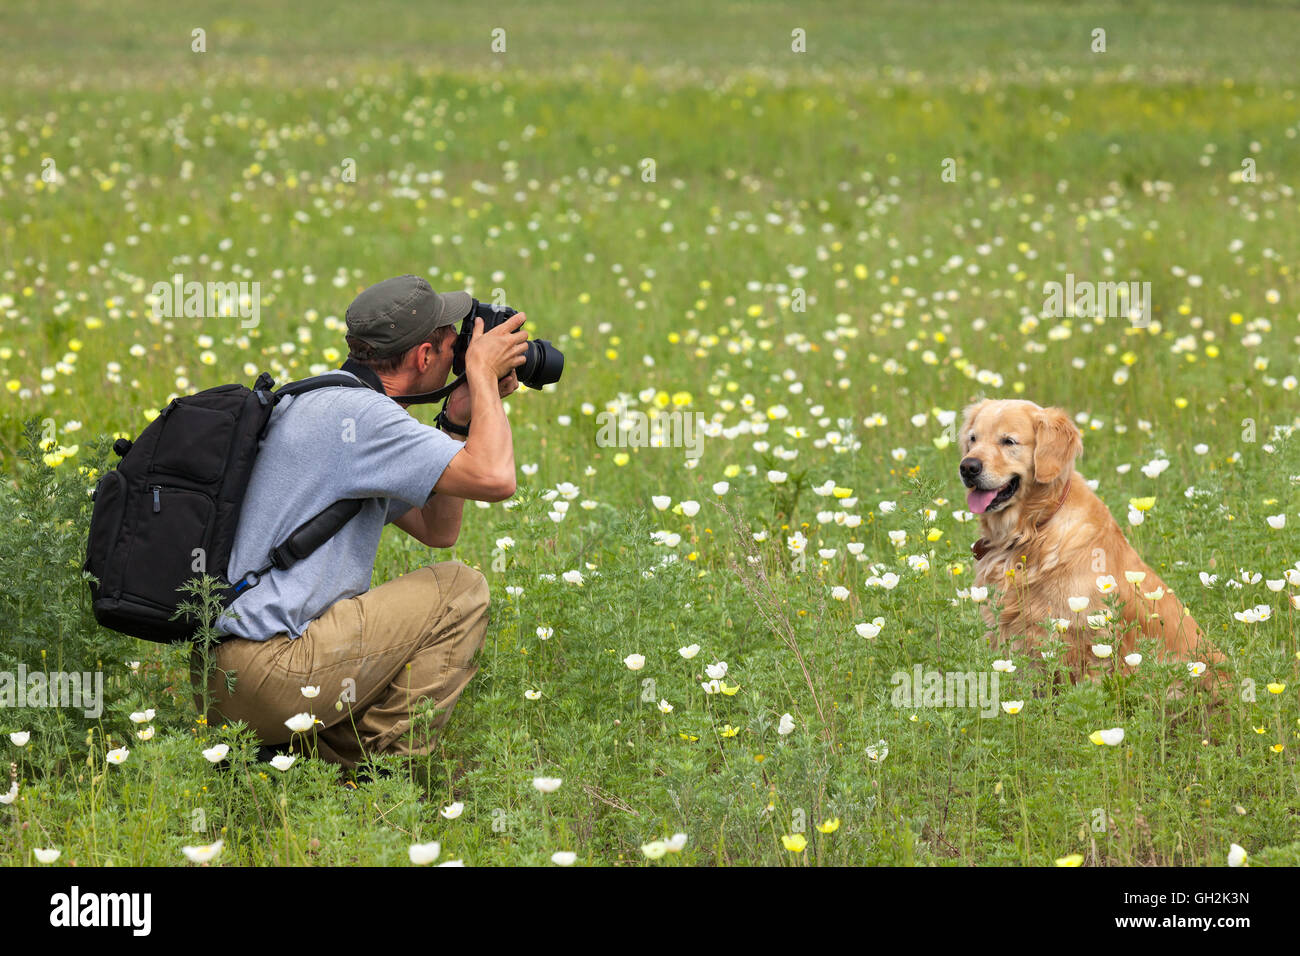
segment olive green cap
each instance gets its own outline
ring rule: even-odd
[[[351,304],[346,313],[347,334],[370,345],[378,358],[400,355],[429,338],[437,327],[455,324],[467,316],[472,306],[472,297],[466,292],[437,293],[423,277],[408,274],[382,281],[363,290]]]

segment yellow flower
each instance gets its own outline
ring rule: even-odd
[[[1072,854],[1055,860],[1055,865],[1059,867],[1079,867],[1085,858],[1080,854]]]
[[[722,737],[730,738],[734,737],[739,733],[739,729],[731,726],[728,722],[720,732]]]
[[[807,839],[801,834],[794,834],[793,836],[784,834],[781,838],[783,846],[789,851],[793,853],[799,853],[804,851],[807,845]]]
[[[1279,743],[1271,746],[1271,750],[1276,753],[1282,753],[1285,748],[1284,744]]]
[[[1252,728],[1254,732],[1260,735],[1264,734],[1266,731],[1266,727],[1262,726],[1260,727],[1256,727]]]
[[[844,487],[835,486],[832,492],[834,498],[841,499],[852,497],[853,494],[852,489]]]
[[[698,736],[688,734],[683,732],[679,732],[679,737],[684,740],[691,742],[698,741]]]
[[[615,465],[621,467],[627,465],[630,459],[629,453],[624,452],[617,452],[613,458]]]
[[[1155,496],[1151,496],[1140,498],[1131,498],[1129,501],[1130,506],[1135,510],[1144,512],[1149,510],[1153,507],[1156,500]]]
[[[1267,686],[1267,690],[1272,694],[1279,694],[1283,693],[1286,687],[1286,683],[1274,682],[1270,682]]]
[[[728,686],[724,680],[720,682],[719,688],[725,696],[734,696],[740,688],[740,685]]]
[[[831,818],[818,825],[817,828],[822,834],[829,834],[835,832],[839,827],[841,822],[839,818]]]

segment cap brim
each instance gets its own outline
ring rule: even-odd
[[[460,291],[437,294],[440,308],[435,324],[435,328],[447,325],[453,325],[458,323],[468,315],[473,304],[473,298],[467,292]]]

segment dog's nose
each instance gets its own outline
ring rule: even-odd
[[[967,457],[962,460],[959,467],[960,473],[962,478],[969,481],[974,479],[980,475],[982,471],[982,461],[973,457]]]

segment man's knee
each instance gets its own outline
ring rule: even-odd
[[[469,613],[479,614],[488,608],[490,601],[489,588],[485,576],[479,571],[459,561],[448,560],[430,566],[448,603],[458,602]]]

